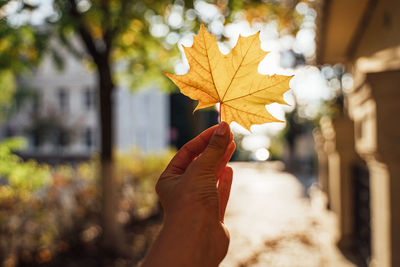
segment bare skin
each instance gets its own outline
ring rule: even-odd
[[[235,145],[233,141],[233,136],[227,123],[222,122],[217,126],[211,127],[189,142],[179,150],[159,179],[156,189],[165,212],[164,224],[160,233],[142,264],[142,267],[178,267],[182,266],[201,267],[209,267],[218,266],[226,255],[229,243],[229,234],[223,222],[226,207],[229,197],[232,180],[232,169],[226,165],[235,150]]]

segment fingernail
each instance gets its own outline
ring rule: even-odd
[[[217,128],[215,134],[219,136],[221,136],[225,135],[227,131],[229,126],[228,125],[226,122],[221,122]]]

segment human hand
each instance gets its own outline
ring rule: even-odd
[[[229,234],[223,222],[226,207],[229,197],[232,180],[232,169],[226,165],[235,150],[232,134],[227,123],[222,122],[217,126],[211,127],[183,146],[171,161],[161,176],[156,186],[156,190],[159,196],[165,212],[164,224],[160,234],[146,258],[142,266],[217,266],[226,255],[229,242]]]

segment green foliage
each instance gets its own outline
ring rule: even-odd
[[[5,115],[11,107],[14,94],[16,86],[14,77],[13,73],[9,70],[0,70],[0,122],[4,119]]]
[[[8,182],[2,188],[6,187],[20,193],[32,192],[49,183],[49,174],[48,169],[45,165],[40,165],[33,161],[23,162],[21,158],[14,154],[13,152],[25,146],[25,140],[21,138],[11,138],[0,143],[0,176]]]
[[[133,89],[149,84],[155,84],[165,89],[172,86],[161,73],[161,69],[170,70],[174,62],[168,59],[179,56],[178,49],[164,46],[162,40],[150,34],[151,23],[149,18],[162,18],[166,11],[171,8],[172,4],[165,1],[148,0],[132,1],[121,0],[117,1],[91,1],[84,5],[76,4],[72,1],[54,1],[54,7],[59,16],[57,20],[52,22],[48,21],[48,25],[53,28],[53,34],[72,54],[91,61],[99,67],[107,60],[108,64],[117,66],[113,81],[117,84],[123,84]],[[86,50],[83,54],[71,41],[74,36],[79,36]],[[53,53],[53,57],[58,66],[62,65],[61,59]]]
[[[19,74],[30,70],[40,62],[47,45],[48,39],[48,35],[45,31],[40,31],[29,25],[15,26],[10,25],[7,16],[2,17],[2,7],[12,1],[0,1],[0,121],[4,120],[14,107],[15,102],[14,100],[16,92],[16,76]],[[29,5],[21,6],[21,11],[27,8],[30,9]]]
[[[40,30],[29,25],[14,26],[9,24],[7,13],[3,18],[0,19],[0,70],[10,70],[16,73],[27,70],[33,66],[37,65],[40,61],[47,45],[48,41],[48,35],[46,31]],[[25,5],[20,8],[21,13],[26,7]],[[0,4],[0,17],[4,11],[2,10]],[[1,4],[4,5],[12,1],[6,1]]]
[[[98,181],[99,171],[99,160],[96,156],[91,161],[79,163],[75,168],[70,165],[62,165],[50,167],[33,162],[23,162],[11,152],[23,145],[23,139],[12,139],[0,145],[0,172],[2,176],[0,183],[0,202],[0,255],[5,259],[12,257],[17,257],[28,265],[34,262],[41,263],[49,261],[55,254],[65,252],[69,247],[71,242],[82,242],[86,245],[97,241],[102,230],[100,226],[101,211],[100,207],[101,197]],[[173,155],[175,151],[167,151],[156,154],[145,154],[136,149],[126,153],[117,152],[116,163],[116,180],[120,197],[118,205],[118,214],[120,223],[128,225],[130,221],[145,218],[158,209],[158,202],[154,188],[157,179]]]

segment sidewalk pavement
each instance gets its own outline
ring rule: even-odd
[[[251,163],[231,163],[234,175],[231,195],[226,214],[225,223],[230,232],[231,240],[228,254],[220,266],[225,267],[266,266],[279,267],[351,267],[356,266],[348,261],[335,246],[336,235],[335,230],[336,218],[333,212],[326,211],[324,195],[314,188],[310,192],[311,198],[305,197],[303,187],[297,178],[288,173],[281,171],[282,167],[279,162]]]

